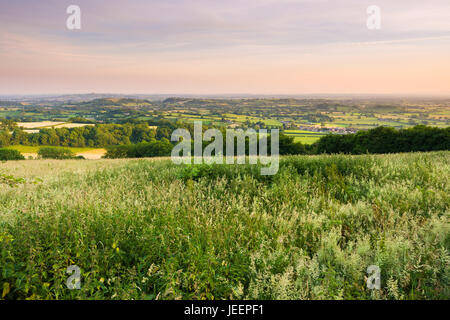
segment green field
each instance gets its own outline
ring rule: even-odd
[[[450,173],[450,151],[372,156],[295,156],[282,158],[279,171],[275,176],[261,176],[257,165],[178,166],[165,159],[79,161],[75,160],[12,161],[0,164],[0,291],[5,299],[341,299],[450,299],[449,216],[450,202],[448,178]],[[381,268],[381,290],[372,291],[366,288],[366,269],[371,264]],[[81,290],[68,290],[66,268],[75,264],[81,268]]]
[[[169,98],[162,100],[153,100],[110,98],[104,98],[74,103],[58,103],[54,101],[36,101],[32,103],[18,101],[13,103],[0,101],[0,117],[22,122],[33,122],[50,121],[71,122],[76,116],[99,123],[118,123],[128,120],[143,120],[151,122],[158,120],[165,120],[190,122],[201,120],[206,124],[212,124],[216,126],[267,128],[278,127],[284,129],[300,129],[320,125],[330,128],[370,129],[379,126],[406,128],[420,124],[444,128],[450,124],[449,99],[407,99],[397,98],[390,100],[373,98],[343,99],[320,99],[292,98],[288,99],[274,98],[228,99],[184,98]],[[312,142],[311,138],[302,141]]]
[[[293,136],[295,142],[300,142],[303,144],[312,144],[317,141],[323,136],[327,133],[309,131],[303,130],[285,130],[284,133],[285,134],[289,136]]]
[[[314,143],[320,139],[320,137],[314,136],[309,136],[304,135],[300,136],[294,136],[294,142],[299,142],[303,144],[307,144],[309,145]]]

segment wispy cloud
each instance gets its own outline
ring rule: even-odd
[[[108,78],[112,75],[122,77],[131,91],[155,91],[159,90],[184,92],[186,87],[197,92],[257,91],[266,92],[305,90],[324,91],[334,88],[331,79],[337,78],[335,64],[345,67],[348,75],[353,74],[355,78],[365,79],[364,70],[356,70],[357,61],[378,61],[378,70],[389,72],[403,72],[409,67],[418,70],[430,70],[438,61],[444,70],[448,70],[450,49],[450,0],[378,0],[374,2],[382,8],[382,30],[374,31],[366,29],[366,8],[374,1],[362,0],[159,0],[98,1],[78,0],[18,0],[14,1],[0,0],[0,80],[0,87],[21,91],[20,82],[27,83],[27,73],[35,75],[39,72],[45,81],[27,86],[36,85],[36,91],[61,87],[60,78],[66,75],[73,87],[84,88],[87,83],[94,87],[88,91],[103,89],[119,90],[124,81]],[[82,8],[82,31],[70,31],[65,28],[66,7],[74,2]],[[449,84],[436,83],[425,79],[411,87],[411,93],[420,88],[425,91],[450,91]],[[383,85],[363,91],[398,90]],[[249,79],[253,77],[266,78],[253,81],[252,85],[235,79]],[[316,81],[313,85],[303,86],[303,76]],[[406,58],[396,67],[392,62],[402,55]],[[334,90],[344,90],[341,84],[335,84]],[[434,78],[448,80],[445,74]],[[87,82],[82,79],[88,76],[93,80]],[[243,87],[240,91],[236,86],[236,82]],[[357,90],[359,86],[349,85]]]

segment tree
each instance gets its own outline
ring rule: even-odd
[[[0,149],[0,161],[15,160],[23,160],[25,159],[21,153],[17,150],[9,149]]]
[[[279,139],[279,151],[280,155],[288,155],[305,154],[306,152],[304,145],[299,142],[294,142],[294,137],[285,135],[284,134],[280,134]]]
[[[4,130],[2,131],[0,131],[0,147],[5,147],[10,145],[11,141],[11,135],[8,131]]]
[[[53,147],[43,147],[38,149],[38,156],[44,159],[71,159],[75,158],[75,156],[73,152],[69,149],[65,148]]]

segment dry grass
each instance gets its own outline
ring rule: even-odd
[[[56,128],[75,128],[89,126],[94,126],[94,124],[75,123],[65,123],[63,124],[62,124],[54,126]]]
[[[123,159],[107,159],[87,161],[77,160],[55,160],[50,159],[46,160],[36,160],[14,161],[8,161],[4,163],[0,163],[0,173],[6,173],[25,178],[40,178],[47,181],[56,179],[57,175],[68,173],[79,174],[106,169],[110,169],[124,164],[131,160]]]
[[[44,121],[40,122],[17,122],[18,126],[27,129],[49,128],[53,127],[56,128],[74,128],[88,126],[94,126],[94,124],[74,123],[59,122],[49,121]],[[26,131],[29,132],[31,131]]]
[[[49,127],[64,124],[64,122],[45,121],[41,121],[43,122],[18,122],[17,125],[26,129],[34,129],[36,128]]]

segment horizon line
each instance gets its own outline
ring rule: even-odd
[[[383,93],[329,93],[325,92],[313,93],[134,93],[112,92],[91,92],[75,93],[71,92],[59,93],[50,93],[0,93],[0,97],[15,96],[26,96],[31,97],[36,96],[45,96],[49,97],[64,96],[89,95],[108,95],[115,96],[113,95],[135,96],[172,96],[177,97],[190,96],[188,97],[197,96],[270,96],[281,96],[285,97],[294,96],[403,96],[401,97],[412,96],[416,97],[420,96],[433,97],[446,97],[450,98],[450,93]]]

